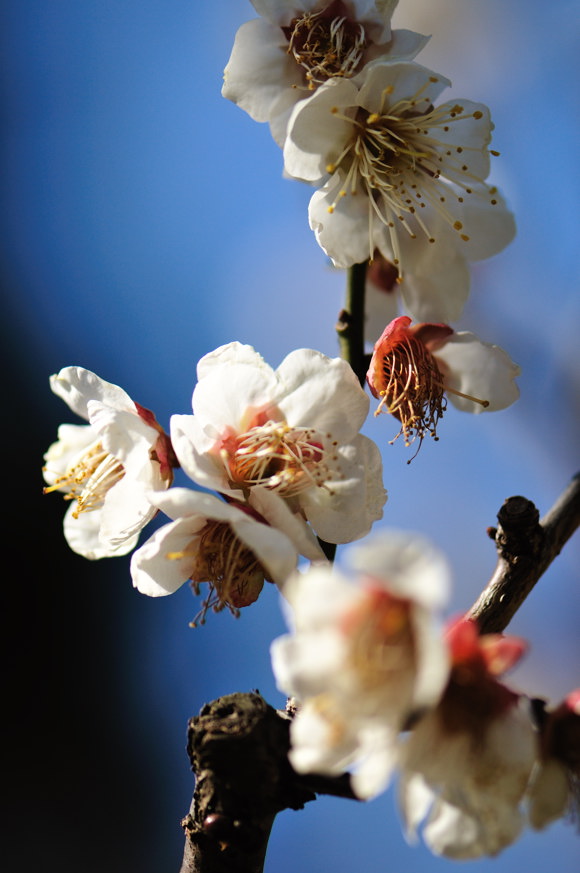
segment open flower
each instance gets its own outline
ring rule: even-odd
[[[535,701],[539,733],[539,754],[528,790],[529,810],[529,819],[533,829],[542,829],[551,822],[567,814],[578,821],[580,810],[580,689],[575,689],[554,709],[546,709],[540,701]]]
[[[298,710],[291,726],[291,763],[297,771],[337,775],[354,764],[353,787],[360,797],[371,797],[386,787],[396,762],[398,734],[412,715],[437,702],[448,679],[448,654],[433,615],[447,597],[448,570],[444,559],[431,545],[413,534],[380,532],[364,544],[350,547],[345,553],[351,572],[347,578],[335,568],[316,567],[290,578],[285,589],[293,633],[275,640],[272,646],[273,668],[279,688],[298,701]]]
[[[198,616],[202,624],[208,609],[218,611],[227,606],[234,614],[258,598],[265,580],[276,583],[281,587],[290,573],[296,568],[298,555],[302,554],[314,561],[324,561],[324,555],[302,521],[292,515],[281,499],[258,488],[251,498],[250,505],[233,502],[225,502],[214,496],[182,488],[174,488],[164,493],[150,494],[153,505],[174,520],[161,528],[132,555],[131,572],[134,586],[142,593],[152,596],[170,595],[189,580],[198,595],[201,583],[208,583],[210,589]]]
[[[414,840],[418,826],[426,818],[423,834],[425,841],[434,853],[457,859],[464,859],[496,854],[516,839],[523,825],[521,805],[535,759],[536,739],[527,700],[498,681],[498,677],[517,661],[526,649],[520,640],[493,635],[479,636],[475,623],[461,619],[449,629],[447,636],[451,657],[451,671],[447,687],[437,707],[429,711],[410,731],[402,754],[401,807],[409,839]]]
[[[60,491],[71,504],[64,518],[64,534],[72,550],[88,558],[93,559],[126,554],[135,546],[140,531],[157,512],[146,496],[149,490],[163,490],[171,484],[176,463],[169,440],[151,412],[132,401],[123,389],[80,367],[66,367],[50,379],[51,388],[77,415],[89,421],[88,425],[62,425],[58,432],[58,441],[51,445],[45,455],[44,479],[48,483],[45,492]]]
[[[407,30],[391,31],[390,20],[398,0],[271,0],[251,0],[261,18],[244,23],[237,32],[231,56],[224,72],[223,96],[240,106],[256,121],[269,122],[274,139],[283,146],[288,118],[297,101],[307,97],[321,84],[333,78],[351,78],[360,73],[368,62],[380,56],[396,59],[412,59],[427,42],[428,38]]]
[[[440,92],[450,83],[447,79],[413,62],[389,63],[376,62],[367,68],[360,90],[352,80],[331,79],[292,111],[284,148],[285,170],[290,176],[323,186],[312,197],[309,209],[310,223],[321,246],[339,268],[372,259],[376,249],[396,267],[403,282],[407,271],[431,256],[430,247],[451,245],[468,261],[483,259],[502,250],[511,240],[515,232],[514,221],[494,187],[484,184],[490,169],[489,149],[492,126],[488,109],[484,105],[464,100],[433,105]]]
[[[437,425],[445,410],[447,396],[458,409],[469,412],[496,411],[507,407],[518,398],[519,392],[514,380],[521,370],[500,347],[483,342],[470,332],[455,332],[448,324],[419,324],[411,327],[411,318],[400,315],[388,325],[375,345],[366,379],[373,396],[380,400],[375,416],[383,412],[392,413],[401,423],[401,428],[395,439],[402,435],[407,446],[418,438],[420,444],[427,433],[437,439]]]
[[[172,440],[179,462],[194,482],[239,500],[260,485],[282,497],[294,512],[301,512],[321,538],[332,543],[347,542],[367,534],[373,522],[381,517],[386,494],[382,484],[382,466],[378,446],[358,432],[368,413],[369,401],[348,363],[338,358],[332,359],[316,351],[303,349],[290,353],[275,372],[252,347],[232,342],[206,355],[198,364],[198,381],[193,394],[193,416],[178,415],[171,418]]]

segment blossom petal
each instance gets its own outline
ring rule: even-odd
[[[130,552],[137,545],[138,533],[127,540],[116,545],[108,543],[102,541],[100,535],[102,510],[94,510],[90,512],[80,512],[76,518],[73,514],[76,505],[71,505],[65,515],[63,526],[65,538],[72,551],[90,560],[96,560],[109,557],[121,556]]]
[[[284,147],[284,158],[285,170],[290,176],[307,181],[321,180],[328,172],[327,167],[339,158],[344,146],[352,136],[353,125],[351,120],[346,120],[343,115],[347,108],[357,104],[357,87],[347,79],[333,78],[317,89],[313,95],[297,104],[289,120],[286,140]]]
[[[446,387],[488,402],[487,411],[496,411],[506,408],[516,401],[519,396],[519,390],[514,380],[521,372],[520,367],[513,362],[505,351],[498,346],[485,343],[469,332],[459,332],[452,335],[443,346],[434,353],[437,360],[443,364],[442,370]],[[459,409],[466,412],[479,413],[485,410],[482,405],[449,392],[449,400]]]
[[[81,367],[72,366],[63,368],[59,373],[50,377],[50,386],[54,393],[66,402],[71,409],[81,417],[88,420],[89,416],[87,405],[89,400],[94,399],[115,409],[136,412],[134,403],[124,390],[118,386],[105,381],[92,372]]]
[[[193,560],[190,543],[195,539],[196,531],[203,529],[207,519],[201,515],[194,520],[190,517],[179,519],[158,529],[133,555],[131,561],[131,574],[134,587],[142,593],[152,597],[163,596],[173,593],[190,578],[193,568]]]
[[[299,349],[290,353],[283,361],[276,372],[284,387],[283,392],[279,392],[276,400],[286,419],[292,426],[315,427],[318,431],[330,433],[333,438],[341,442],[350,440],[357,434],[368,414],[370,402],[350,365],[342,358],[330,358],[317,351],[308,349]]]
[[[272,103],[280,96],[281,91],[302,83],[302,70],[287,52],[287,40],[279,27],[261,19],[254,19],[241,25],[236,35],[231,55],[224,72],[224,82],[221,95],[238,105],[256,121],[265,122],[269,120]]]

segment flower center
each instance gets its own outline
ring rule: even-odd
[[[371,215],[388,228],[393,254],[392,264],[400,271],[401,249],[398,234],[401,229],[414,239],[421,233],[433,244],[436,240],[428,221],[421,213],[427,206],[465,241],[470,240],[454,210],[454,205],[464,203],[464,194],[471,195],[473,183],[480,184],[484,181],[471,171],[463,153],[471,150],[466,146],[450,142],[448,136],[453,124],[466,118],[483,119],[483,113],[477,110],[467,116],[463,107],[457,104],[434,108],[428,97],[422,96],[428,82],[411,97],[399,100],[388,108],[384,103],[393,90],[393,85],[384,89],[379,112],[369,113],[361,108],[353,115],[343,114],[334,106],[332,113],[353,125],[352,135],[340,154],[326,169],[331,175],[340,169],[344,178],[336,199],[327,209],[333,213],[340,198],[356,194],[360,187],[370,200]],[[369,258],[373,255],[372,226],[369,231]],[[494,206],[496,189],[490,188],[490,203]],[[453,182],[459,193],[442,180],[442,176]],[[430,82],[437,82],[437,77],[431,77]]]
[[[409,688],[415,665],[414,635],[410,619],[410,604],[406,601],[395,597],[382,589],[370,588],[355,608],[343,620],[343,629],[348,636],[350,644],[349,659],[359,681],[366,690],[380,690],[388,695],[402,696],[400,702],[404,703],[405,689]]]
[[[76,457],[63,474],[57,477],[52,485],[43,489],[45,494],[56,490],[65,491],[64,500],[77,500],[77,506],[72,514],[75,519],[79,517],[80,513],[93,511],[102,508],[107,492],[126,475],[122,464],[113,456],[104,450],[100,441],[96,441],[87,448],[80,458]]]
[[[201,583],[209,583],[209,592],[203,603],[201,609],[189,626],[194,627],[205,622],[206,614],[210,609],[217,613],[227,606],[234,615],[239,616],[239,609],[256,601],[265,580],[269,581],[265,570],[249,547],[242,542],[233,531],[231,525],[226,522],[209,519],[203,529],[183,552],[171,553],[166,557],[171,559],[181,558],[188,554],[194,560],[190,578],[195,595],[199,595]]]
[[[361,24],[351,21],[344,15],[334,15],[344,4],[335,2],[318,13],[308,13],[299,18],[294,18],[289,27],[282,28],[288,40],[288,54],[292,55],[297,63],[304,68],[309,90],[314,90],[316,86],[322,84],[332,77],[352,77],[361,63],[366,44],[366,38],[364,28]]]
[[[434,357],[424,343],[409,333],[404,333],[392,347],[382,354],[374,369],[374,378],[371,390],[375,397],[380,397],[380,402],[374,414],[378,416],[382,411],[392,414],[401,422],[401,429],[390,444],[403,435],[405,444],[409,446],[418,438],[420,442],[419,447],[424,437],[428,434],[437,440],[437,425],[445,410],[447,402],[444,392],[443,376]]]
[[[256,485],[261,485],[287,498],[294,496],[313,486],[323,486],[332,475],[327,463],[328,451],[324,446],[322,437],[311,429],[290,426],[284,422],[269,421],[264,424],[253,427],[243,434],[229,436],[222,440],[219,451],[232,487],[246,489]],[[336,446],[337,442],[332,442],[332,447]]]

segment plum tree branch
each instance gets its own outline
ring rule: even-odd
[[[468,612],[468,617],[476,619],[482,633],[491,633],[503,631],[536,584],[580,524],[580,472],[573,477],[567,487],[544,517],[540,520],[538,510],[532,502],[521,496],[515,496],[507,499],[498,513],[498,526],[487,531],[495,541],[498,554],[498,561],[494,572],[486,587]]]

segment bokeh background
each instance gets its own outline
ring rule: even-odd
[[[194,632],[187,626],[198,607],[187,586],[171,597],[153,601],[131,589],[127,558],[91,563],[70,553],[60,533],[65,506],[57,495],[42,496],[41,460],[61,421],[74,419],[48,389],[48,375],[69,364],[79,364],[122,386],[167,425],[172,412],[189,412],[198,358],[231,339],[253,344],[273,366],[296,346],[337,354],[334,323],[343,295],[343,275],[331,269],[307,226],[308,187],[282,178],[281,156],[268,131],[220,96],[221,78],[238,25],[255,14],[247,0],[20,0],[2,9],[2,350],[4,382],[4,621],[5,729],[3,778],[8,802],[2,851],[7,870],[102,873],[178,871],[183,843],[179,822],[188,809],[194,783],[185,752],[186,723],[206,701],[233,691],[258,689],[273,705],[284,705],[270,670],[268,643],[286,629],[273,586],[237,621],[222,613]],[[454,80],[454,95],[488,103],[496,123],[494,176],[517,214],[519,234],[508,250],[475,268],[472,298],[459,325],[505,347],[522,366],[520,402],[505,412],[471,417],[449,409],[440,429],[440,443],[427,443],[409,467],[403,445],[386,445],[395,430],[385,416],[365,429],[384,449],[384,479],[390,495],[382,525],[418,530],[435,540],[449,557],[455,581],[450,615],[470,606],[494,568],[494,549],[485,532],[507,495],[525,494],[545,513],[578,468],[578,171],[577,60],[580,44],[575,0],[401,0],[394,23],[433,35],[420,60]],[[268,872],[442,871],[452,864],[404,842],[392,790],[366,805],[325,798],[277,818],[265,867]],[[512,623],[511,631],[530,640],[530,653],[511,678],[513,686],[556,702],[580,681],[578,540],[569,543]],[[468,863],[477,873],[578,871],[580,844],[575,827],[559,822],[540,834],[529,833],[496,859]]]

